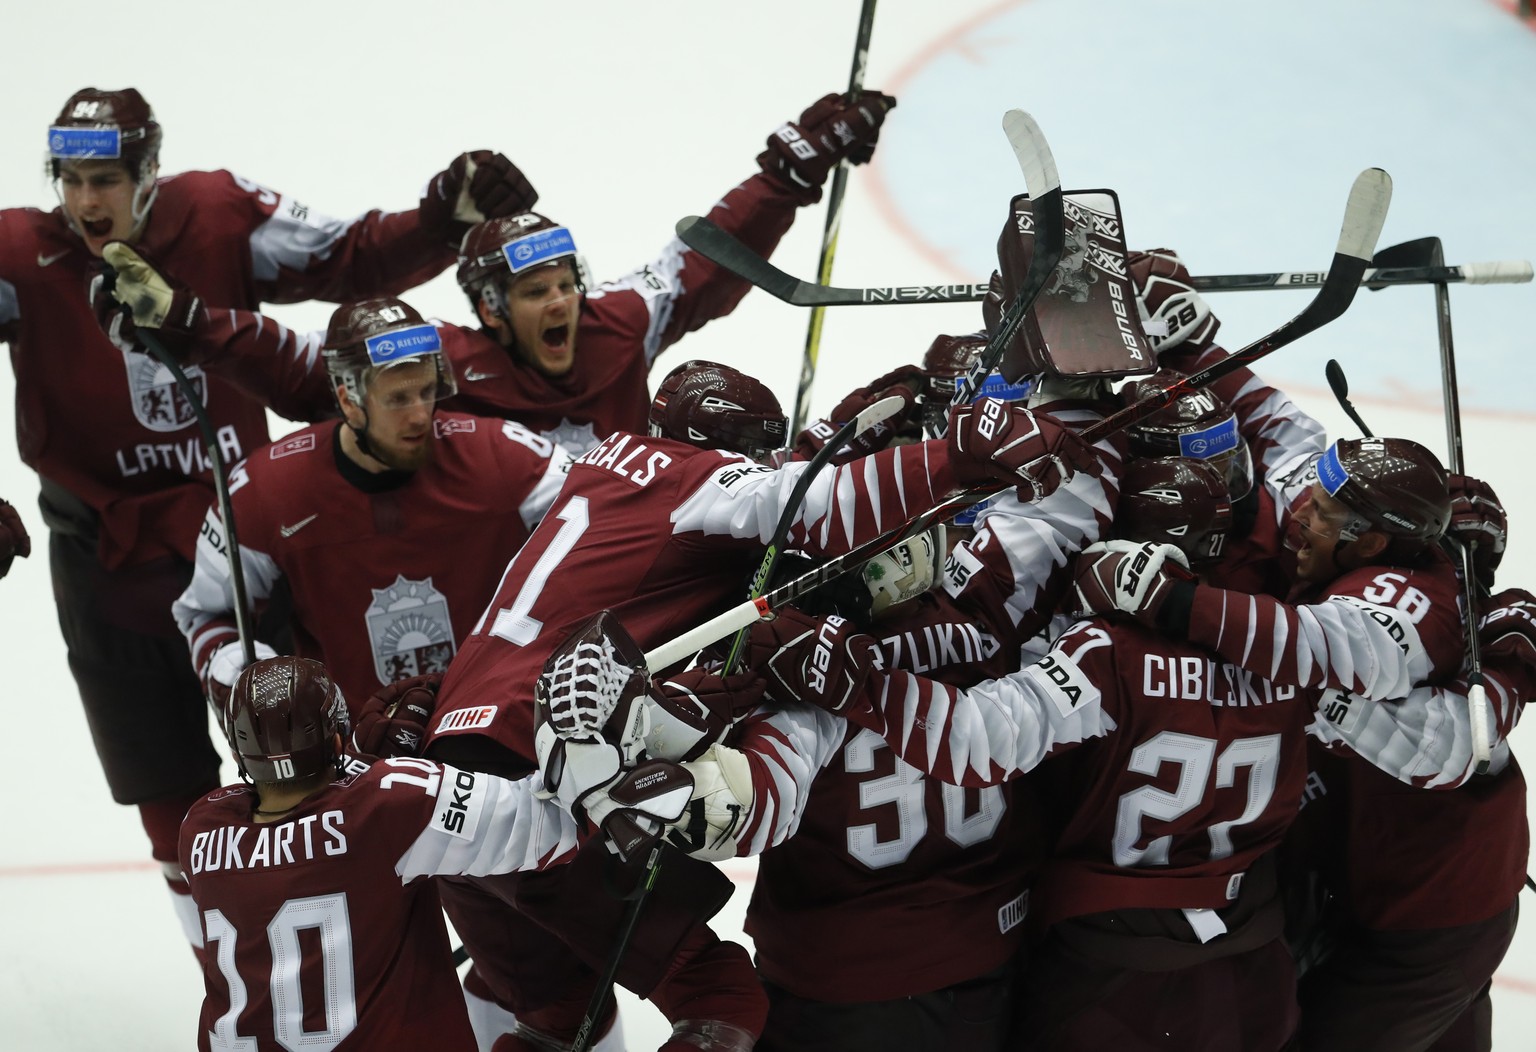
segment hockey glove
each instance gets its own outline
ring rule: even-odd
[[[988,398],[951,410],[947,437],[950,463],[957,480],[966,487],[996,482],[1014,483],[1027,490],[1031,503],[1043,499],[1082,470],[1097,478],[1101,467],[1096,453],[1076,433],[1047,414],[1034,413],[1021,406]]]
[[[246,664],[241,643],[237,640],[224,644],[215,650],[204,665],[201,676],[205,697],[213,708],[221,727],[223,727],[227,705],[235,682]],[[255,660],[259,661],[279,656],[273,648],[257,640],[253,646]]]
[[[1506,512],[1494,490],[1485,482],[1468,476],[1451,474],[1448,481],[1452,504],[1447,536],[1462,546],[1476,545],[1472,549],[1472,562],[1477,582],[1490,592],[1494,586],[1495,574],[1507,547],[1508,525]]]
[[[31,552],[31,544],[29,536],[15,508],[7,501],[0,499],[0,578],[4,578],[8,573],[15,557],[28,557]]]
[[[1478,630],[1480,654],[1485,666],[1498,666],[1513,675],[1516,665],[1523,667],[1525,678],[1536,677],[1536,596],[1522,589],[1506,589],[1491,598]]]
[[[691,775],[694,783],[692,795],[683,814],[671,823],[666,835],[668,842],[697,859],[714,862],[734,857],[738,852],[738,836],[751,812],[755,796],[750,767],[745,754],[735,749],[715,744],[697,760],[682,764]]]
[[[838,94],[827,94],[802,113],[798,121],[784,124],[769,136],[766,149],[755,159],[763,171],[794,192],[801,204],[814,204],[822,198],[821,187],[833,167],[843,160],[858,166],[870,160],[887,112],[896,106],[895,98],[876,91],[860,91],[851,101]]]
[[[841,427],[880,400],[890,397],[902,397],[903,405],[894,415],[853,437],[840,452],[833,455],[832,464],[843,464],[875,453],[898,440],[914,441],[920,438],[917,416],[918,395],[926,375],[918,366],[907,365],[900,367],[853,391],[840,401],[828,416],[812,422],[795,440],[795,454],[800,459],[812,459]]]
[[[728,731],[737,718],[756,708],[761,703],[766,687],[764,680],[753,671],[726,675],[696,667],[668,676],[657,676],[652,679],[651,690],[641,701],[645,708],[644,722],[638,729],[644,748],[644,755],[652,759],[689,760],[697,758]],[[626,738],[637,722],[631,719],[626,721]]]
[[[601,828],[611,846],[624,862],[631,861],[659,839],[671,823],[682,817],[695,791],[694,777],[686,765],[665,761],[647,761],[618,775],[603,787],[586,796],[583,802],[589,819]]]
[[[1152,347],[1159,355],[1176,347],[1183,347],[1182,353],[1198,354],[1212,343],[1219,324],[1203,297],[1193,286],[1190,273],[1174,251],[1160,248],[1127,253],[1127,264],[1144,330]]]
[[[100,326],[109,339],[122,350],[142,353],[146,350],[137,330],[152,330],[163,347],[181,365],[199,364],[198,351],[197,328],[205,317],[204,305],[196,293],[167,272],[142,250],[121,241],[112,241],[103,248],[102,259],[115,270],[115,281],[108,283],[104,274],[93,278],[90,292],[93,311]],[[131,314],[126,318],[120,306],[129,307]]]
[[[1081,616],[1118,612],[1125,613],[1146,624],[1156,626],[1158,613],[1178,581],[1192,581],[1183,551],[1171,545],[1113,540],[1098,542],[1087,547],[1077,557],[1073,592],[1067,602],[1069,612]]]
[[[840,715],[863,701],[862,694],[871,673],[879,667],[879,646],[873,638],[855,631],[855,626],[840,616],[812,617],[790,607],[783,607],[771,619],[754,623],[748,634],[747,665],[761,672],[768,680],[768,693],[781,704],[801,701]]]
[[[443,677],[440,673],[408,678],[386,686],[363,703],[354,724],[349,751],[356,755],[372,759],[419,756],[429,721],[435,709],[437,693]]]
[[[422,228],[438,236],[456,250],[469,226],[487,220],[531,210],[538,200],[538,193],[520,170],[504,155],[485,150],[477,150],[461,154],[442,172],[429,181],[420,201],[419,215]]]

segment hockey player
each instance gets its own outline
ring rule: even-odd
[[[190,802],[218,784],[219,757],[208,736],[206,706],[169,606],[189,581],[197,530],[212,491],[206,458],[190,407],[153,359],[122,353],[100,334],[84,293],[103,247],[113,238],[132,241],[179,269],[196,272],[206,301],[229,307],[397,292],[427,279],[451,262],[455,231],[499,196],[508,212],[532,206],[532,190],[508,162],[485,155],[472,176],[465,156],[433,180],[419,210],[336,221],[291,198],[222,171],[159,176],[160,126],[139,91],[86,88],[69,97],[49,132],[49,164],[60,199],[59,208],[0,210],[0,338],[9,342],[16,381],[17,433],[21,459],[41,475],[43,516],[50,529],[50,562],[61,630],[100,762],[114,801],[136,807],[173,892],[185,892],[175,862],[176,832]],[[212,375],[192,371],[226,457],[237,460],[268,440],[263,406]],[[184,929],[194,941],[197,925],[181,894],[176,900]]]
[[[441,692],[427,755],[465,767],[516,775],[534,766],[533,685],[551,649],[594,609],[611,608],[642,647],[651,646],[723,608],[740,595],[805,464],[797,461],[775,469],[752,462],[784,443],[784,418],[774,395],[752,378],[713,363],[685,363],[666,377],[650,409],[651,435],[617,432],[577,461],[555,507],[509,567],[482,621],[452,663]],[[1053,421],[993,402],[959,412],[949,440],[887,450],[816,479],[794,521],[790,545],[834,555],[929,506],[958,485],[984,480],[1021,480],[1033,470],[1046,493],[1076,470],[1097,470],[1094,457]],[[619,974],[620,983],[654,1000],[685,1036],[688,1019],[713,1020],[754,1036],[763,1019],[760,995],[744,950],[718,941],[701,923],[723,902],[718,876],[678,861],[668,859]],[[579,861],[550,880],[485,881],[473,888],[444,888],[445,904],[477,962],[501,969],[494,981],[508,997],[552,976],[547,961],[538,976],[515,975],[514,945],[491,942],[509,901],[563,935],[591,969],[604,964],[618,917],[597,917],[592,904],[602,868]],[[543,1029],[568,1034],[576,1019],[548,1020]],[[586,1000],[578,985],[566,998],[579,1010]],[[520,1022],[532,1017],[514,1003]],[[724,981],[722,992],[703,994]]]
[[[342,305],[331,316],[323,354],[342,419],[308,427],[257,452],[234,471],[231,499],[248,597],[260,604],[286,584],[299,654],[323,659],[346,696],[359,702],[390,682],[443,671],[490,597],[492,574],[512,558],[553,501],[571,464],[564,450],[513,422],[436,411],[436,402],[453,394],[456,381],[442,354],[437,330],[401,299],[383,297]],[[242,665],[223,522],[216,505],[208,510],[199,540],[194,578],[173,611],[212,698],[227,693]]]
[[[750,288],[749,283],[672,239],[656,258],[617,280],[587,289],[570,230],[532,212],[483,223],[470,231],[461,249],[457,276],[481,329],[460,331],[461,343],[448,349],[463,381],[453,409],[514,418],[579,455],[615,431],[644,432],[649,398],[647,375],[656,358],[685,334],[731,312]],[[852,98],[829,94],[773,133],[757,161],[761,171],[728,192],[707,216],[763,257],[767,257],[790,226],[797,208],[821,200],[821,185],[840,161],[861,165],[871,158],[883,120],[896,99],[874,91],[861,91]]]
[[[1283,942],[1272,852],[1295,815],[1306,772],[1303,728],[1309,713],[1296,692],[1245,676],[1204,647],[1170,642],[1138,625],[1098,618],[1077,624],[1056,641],[1042,660],[1004,677],[960,689],[901,670],[876,671],[874,640],[837,623],[791,613],[753,627],[749,661],[766,673],[772,698],[795,697],[830,709],[881,736],[905,763],[952,784],[983,789],[1035,770],[1055,845],[1028,895],[1029,922],[1044,934],[1020,986],[1020,1029],[1007,1047],[1280,1049],[1295,1024],[1294,969]],[[1127,470],[1116,527],[1123,537],[1178,539],[1177,559],[1208,565],[1231,519],[1222,478],[1203,464],[1179,459],[1134,462]]]
[[[1425,793],[1359,756],[1318,753],[1300,833],[1314,846],[1312,857],[1340,905],[1341,945],[1330,960],[1310,974],[1303,1000],[1303,1036],[1308,1048],[1428,1049],[1454,1028],[1456,1048],[1487,1048],[1488,981],[1512,938],[1528,843],[1524,815],[1525,782],[1512,759],[1504,770],[1453,792]],[[1345,691],[1375,702],[1404,696],[1415,684],[1448,680],[1460,668],[1463,646],[1458,583],[1448,559],[1435,546],[1451,516],[1446,474],[1429,451],[1406,439],[1339,440],[1307,470],[1308,494],[1290,516],[1291,538],[1296,547],[1297,605],[1179,580],[1155,553],[1104,551],[1087,564],[1103,588],[1086,594],[1087,610],[1120,610],[1175,637],[1209,646],[1241,668],[1281,685]]]
[[[245,784],[230,785],[196,800],[181,829],[178,861],[191,887],[206,947],[206,992],[197,1035],[198,1049],[323,1047],[333,1049],[430,1048],[468,1052],[476,1047],[459,991],[435,884],[424,878],[444,874],[488,874],[540,868],[567,860],[575,851],[577,826],[556,802],[541,798],[536,779],[509,781],[416,759],[387,759],[349,774],[343,770],[342,741],[348,730],[346,704],[320,662],[283,656],[256,662],[240,676],[222,714],[230,747]]]
[[[0,497],[0,578],[4,577],[10,570],[13,560],[18,556],[25,558],[31,554],[31,545],[30,538],[20,517],[15,508],[7,501]]]

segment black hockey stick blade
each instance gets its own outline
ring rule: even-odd
[[[1393,245],[1377,251],[1372,258],[1372,267],[1375,272],[1413,268],[1435,268],[1443,266],[1444,258],[1440,238],[1431,236]],[[1374,292],[1388,287],[1388,283],[1367,279],[1367,287]]]
[[[1372,431],[1366,424],[1348,397],[1348,381],[1337,359],[1330,359],[1325,365],[1325,375],[1331,389],[1340,406],[1366,438],[1374,437]]]
[[[1361,172],[1352,186],[1334,258],[1320,290],[1300,313],[1268,335],[1217,362],[1178,381],[1157,394],[1126,407],[1084,430],[1081,437],[1091,443],[1150,416],[1182,395],[1205,386],[1240,367],[1244,367],[1335,320],[1345,312],[1358,291],[1386,217],[1391,197],[1391,179],[1383,169],[1371,168]]]
[[[1006,111],[1002,123],[1028,188],[1034,233],[1030,262],[1022,283],[984,348],[965,376],[960,379],[951,400],[952,407],[969,403],[984,380],[998,366],[1031,307],[1049,282],[1061,259],[1065,244],[1065,221],[1062,188],[1050,148],[1034,119],[1021,109]]]

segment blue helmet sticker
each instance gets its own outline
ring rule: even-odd
[[[121,130],[115,127],[87,128],[54,126],[49,129],[48,139],[50,156],[57,159],[115,159],[121,157]]]
[[[1316,467],[1319,482],[1330,496],[1334,495],[1349,481],[1350,476],[1340,461],[1337,441],[1317,460]]]
[[[995,497],[977,503],[959,512],[951,519],[951,523],[958,527],[973,527],[979,514],[994,503]]]
[[[387,332],[366,338],[364,343],[370,362],[374,365],[383,365],[409,358],[424,356],[441,352],[441,341],[436,326],[425,324]]]
[[[561,226],[535,232],[516,239],[503,246],[502,251],[510,269],[515,274],[527,269],[562,258],[576,255],[576,246],[568,228]]]
[[[1235,416],[1229,416],[1224,420],[1203,430],[1179,436],[1180,455],[1192,459],[1208,459],[1236,449],[1241,441]]]
[[[1028,395],[1031,383],[1027,380],[1017,383],[1007,382],[997,371],[989,373],[978,389],[976,395],[977,399],[990,397],[1010,402],[1023,401]]]

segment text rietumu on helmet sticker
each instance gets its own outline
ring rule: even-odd
[[[1235,417],[1230,417],[1204,430],[1179,435],[1180,455],[1194,459],[1208,459],[1236,448],[1241,441]]]
[[[54,158],[65,159],[82,159],[97,158],[113,159],[121,157],[121,131],[116,128],[83,128],[50,126],[48,138],[50,155]]]
[[[502,251],[512,272],[516,274],[525,269],[575,254],[576,250],[573,239],[568,229],[562,226],[538,231],[516,239],[503,246]]]
[[[1010,402],[1023,401],[1028,395],[1031,383],[1027,380],[1017,383],[1009,383],[997,371],[989,373],[978,389],[976,398],[995,398]]]
[[[1350,476],[1340,462],[1337,443],[1333,443],[1317,462],[1316,467],[1319,482],[1331,497],[1349,481]]]
[[[407,358],[423,356],[441,352],[441,340],[434,325],[427,324],[393,331],[366,338],[364,343],[370,362],[375,365],[381,365]]]

